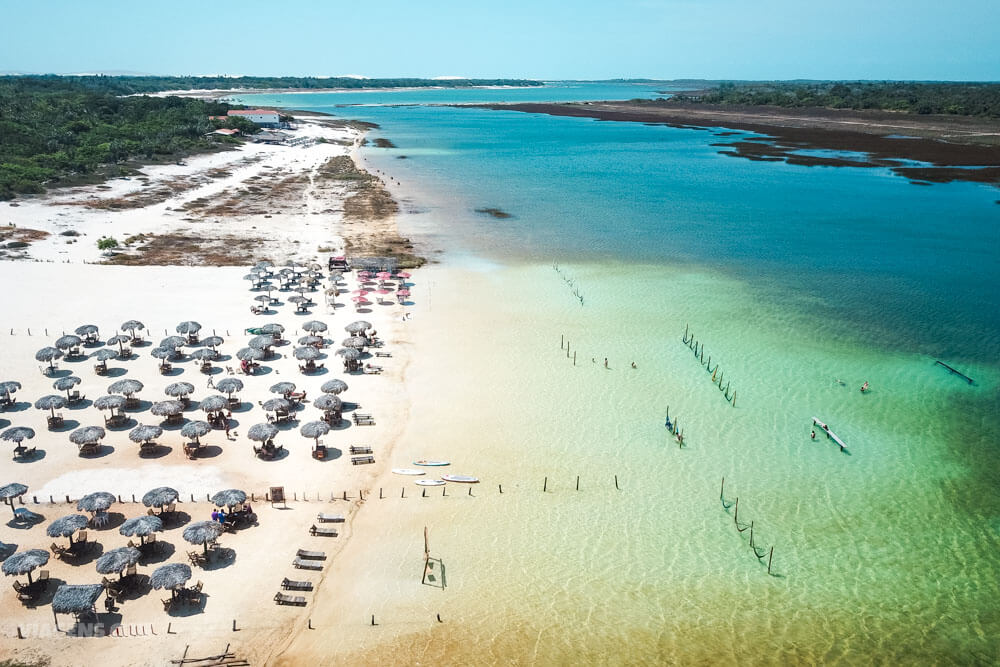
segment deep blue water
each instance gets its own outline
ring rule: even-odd
[[[260,96],[243,98],[249,103],[284,104],[380,124],[370,136],[390,138],[397,149],[365,149],[375,166],[422,193],[417,206],[437,241],[446,247],[494,257],[563,262],[577,260],[694,264],[746,279],[776,299],[800,299],[835,326],[857,331],[860,338],[906,349],[992,364],[1000,355],[1000,189],[964,183],[918,187],[884,169],[800,166],[755,162],[721,155],[712,144],[728,139],[707,131],[477,109],[425,106],[451,102],[616,99],[657,96],[662,85],[578,84],[531,89],[460,91],[450,90]],[[474,211],[482,207],[496,207],[514,216],[501,221]],[[339,107],[356,103],[416,105]]]

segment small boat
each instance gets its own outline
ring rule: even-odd
[[[464,475],[441,475],[441,479],[449,482],[466,483],[478,483],[479,479],[475,477]]]
[[[436,480],[430,479],[422,479],[415,482],[417,485],[424,486],[442,486],[446,484],[446,482],[440,479]]]
[[[424,475],[425,471],[413,469],[401,468],[394,468],[390,471],[395,474],[415,476],[420,475]]]
[[[446,461],[426,460],[422,459],[413,461],[413,465],[422,466],[446,466],[450,465],[450,461]]]

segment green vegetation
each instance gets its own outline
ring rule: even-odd
[[[921,114],[946,114],[967,116],[1000,117],[1000,84],[992,83],[859,82],[773,82],[769,83],[722,83],[718,87],[695,93],[675,95],[670,101],[695,102],[714,104],[764,105],[784,107],[820,107],[859,110],[880,110]]]
[[[204,135],[223,125],[253,132],[257,127],[243,119],[227,119],[220,123],[208,119],[213,115],[225,115],[230,105],[177,97],[122,97],[106,92],[96,92],[73,82],[55,77],[0,77],[0,199],[9,199],[19,193],[42,193],[46,186],[129,173],[122,165],[129,159],[152,160],[217,149],[220,142],[236,143],[235,139],[209,140]]]
[[[92,91],[122,95],[168,91],[203,89],[219,90],[240,89],[329,89],[334,88],[355,89],[413,87],[436,87],[459,88],[478,86],[542,86],[543,82],[518,79],[415,79],[409,78],[375,79],[302,77],[258,77],[254,76],[234,77],[210,76],[206,77],[188,76],[177,77],[157,76],[48,76],[30,78],[41,81],[51,80],[62,89],[67,83]],[[0,77],[0,86],[3,81],[21,77]]]
[[[105,237],[97,240],[97,246],[99,250],[108,250],[116,248],[119,246],[117,240],[112,237]]]

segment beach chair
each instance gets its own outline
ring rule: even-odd
[[[125,572],[124,577],[134,577],[137,573],[137,566],[134,564],[128,566]]]
[[[43,588],[47,587],[50,578],[50,574],[48,570],[40,570],[36,579],[36,584],[38,584]]]
[[[323,565],[320,561],[297,558],[293,560],[293,566],[300,569],[322,570]]]
[[[326,527],[317,527],[316,525],[312,525],[310,529],[310,534],[316,536],[337,537],[339,532],[334,528]]]
[[[61,558],[66,553],[67,549],[56,544],[55,542],[50,545],[50,549],[57,558]]]
[[[309,591],[313,591],[313,583],[308,581],[303,581],[291,580],[285,577],[282,582],[282,588],[286,590]]]
[[[344,516],[339,514],[330,514],[321,512],[317,515],[317,519],[319,522],[340,523],[346,522]]]
[[[15,581],[12,586],[16,592],[19,601],[30,601],[34,599],[34,595],[28,586],[24,585],[19,582]]]
[[[81,530],[78,534],[77,538],[75,542],[76,544],[80,544],[82,545],[87,543],[88,538],[88,534],[86,530]]]
[[[299,549],[297,552],[297,557],[302,559],[315,560],[325,560],[326,556],[325,552],[319,551],[314,551]]]
[[[305,596],[297,596],[287,595],[279,592],[274,595],[275,602],[280,605],[286,605],[305,606],[306,604]]]

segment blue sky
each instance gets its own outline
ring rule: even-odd
[[[170,3],[111,0],[4,0],[0,33],[0,71],[55,72],[126,71],[159,74],[205,74],[523,77],[592,79],[625,77],[757,79],[905,79],[1000,80],[1000,0],[630,0],[524,1],[377,0],[368,2],[329,0],[202,2],[179,0]]]

